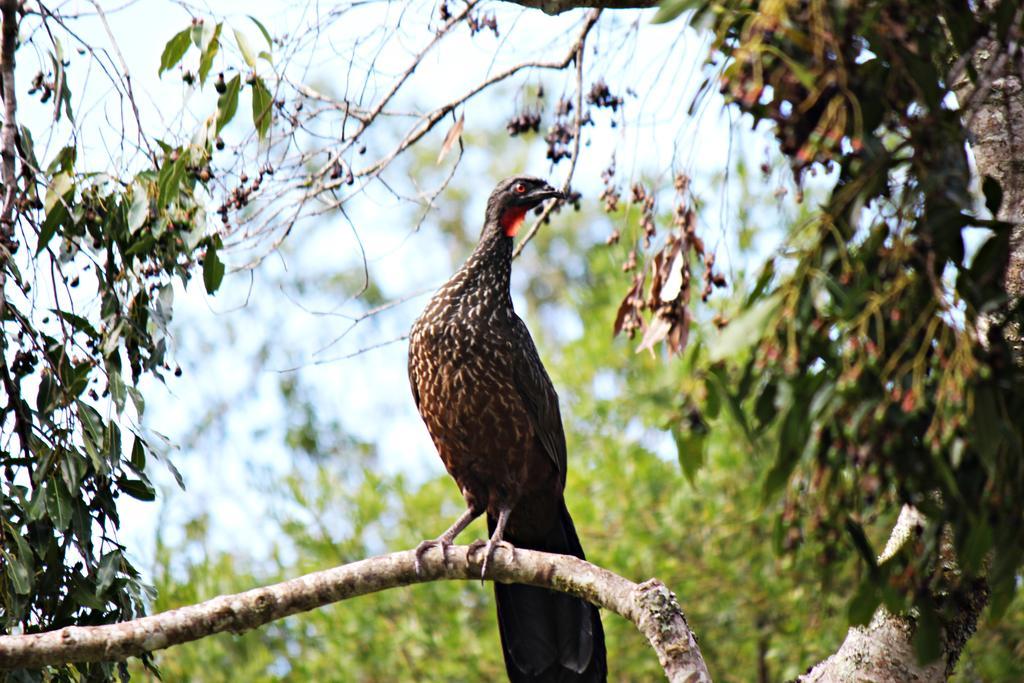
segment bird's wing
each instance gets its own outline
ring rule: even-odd
[[[513,370],[514,382],[526,408],[541,445],[552,460],[564,485],[567,467],[566,443],[560,414],[558,396],[540,359],[534,343],[524,323],[517,318],[515,361]]]
[[[420,396],[417,384],[417,379],[415,373],[413,350],[410,347],[407,367],[410,386],[417,410],[420,408]]]

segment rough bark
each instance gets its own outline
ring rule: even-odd
[[[46,633],[0,637],[0,670],[34,668],[71,662],[120,660],[226,631],[240,633],[296,613],[369,593],[434,580],[474,580],[480,577],[482,554],[465,546],[450,547],[446,564],[437,548],[424,553],[420,575],[415,572],[413,550],[367,559],[238,594],[218,597],[208,601],[118,624],[88,627],[70,627]],[[630,619],[647,638],[672,683],[707,683],[711,680],[694,636],[673,594],[656,579],[637,584],[578,558],[517,549],[514,556],[501,549],[489,564],[488,578],[507,583],[525,583],[573,594]]]
[[[1024,294],[1024,89],[1020,70],[1022,65],[1020,27],[1024,10],[1021,6],[1011,23],[1012,27],[1005,44],[991,39],[983,41],[971,60],[978,75],[977,83],[967,76],[966,70],[954,75],[954,87],[965,116],[978,175],[991,177],[998,182],[1002,191],[1002,202],[996,218],[1013,224],[1011,236],[1009,261],[1004,277],[1004,286],[1012,301],[1019,301]],[[1018,360],[1024,357],[1021,330],[1011,330]],[[990,0],[986,4],[990,9],[998,2]]]
[[[16,165],[17,154],[16,143],[17,137],[15,71],[15,56],[18,32],[18,0],[1,0],[0,5],[0,20],[2,24],[0,31],[0,72],[4,109],[4,118],[0,135],[0,178],[3,184],[3,191],[0,206],[0,321],[4,316],[6,301],[4,290],[6,284],[7,262],[15,248],[14,233],[14,214],[17,184]],[[0,350],[4,341],[0,340]]]
[[[911,643],[913,624],[907,617],[893,615],[884,608],[879,608],[868,625],[852,627],[838,650],[798,679],[804,683],[823,683],[831,681],[907,681],[935,683],[944,681],[947,662],[945,657],[924,667],[919,664]],[[908,505],[903,507],[885,548],[878,558],[879,563],[889,559],[908,541],[913,538],[925,520],[920,512]]]
[[[18,0],[3,0],[0,4],[0,18],[2,18],[2,40],[0,40],[0,73],[3,79],[4,121],[0,133],[0,160],[2,160],[2,178],[4,186],[4,195],[0,223],[6,232],[12,228],[17,181],[16,170],[17,152],[16,148],[17,128],[16,117],[15,60],[18,30]]]

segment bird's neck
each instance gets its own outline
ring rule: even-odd
[[[492,305],[507,305],[511,308],[510,280],[513,240],[497,231],[487,230],[473,252],[460,270],[458,275],[465,293],[479,292],[483,301]]]

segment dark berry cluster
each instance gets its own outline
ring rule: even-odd
[[[586,98],[587,103],[599,108],[610,108],[614,113],[623,103],[623,98],[612,94],[608,86],[603,79],[600,79],[592,85],[591,89]]]
[[[493,33],[495,37],[499,37],[499,31],[496,19],[495,14],[492,12],[487,14],[479,13],[476,14],[470,13],[466,19],[472,36],[485,29],[490,29]]]
[[[516,136],[523,133],[530,132],[538,133],[541,120],[541,116],[539,111],[526,111],[519,114],[508,121],[506,125],[506,129],[510,136]]]
[[[227,199],[217,210],[223,223],[228,224],[228,214],[231,209],[240,210],[248,204],[252,195],[259,192],[264,176],[273,175],[274,171],[273,166],[268,163],[260,169],[256,178],[250,184],[248,175],[243,172],[239,177],[239,185],[232,190]]]

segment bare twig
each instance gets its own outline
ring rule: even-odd
[[[157,163],[157,157],[143,132],[143,126],[133,90],[131,75],[126,60],[122,54],[107,20],[106,15],[100,4],[97,0],[93,0],[92,2],[102,23],[123,71],[123,78],[127,97],[131,106],[138,130],[137,131],[139,143],[145,146],[152,161]]]
[[[589,13],[583,30],[576,44],[575,60],[576,64],[576,97],[575,108],[576,112],[574,130],[574,141],[569,170],[563,183],[562,190],[564,194],[569,192],[579,156],[581,131],[583,118],[582,105],[583,77],[583,61],[586,38],[590,30],[600,17],[601,9],[596,9]],[[516,258],[521,254],[527,243],[533,239],[542,224],[548,217],[559,202],[555,200],[547,203],[541,213],[521,240],[515,247],[512,258]]]
[[[400,154],[414,144],[436,126],[448,113],[493,85],[503,81],[525,69],[561,70],[566,68],[578,55],[588,35],[600,16],[600,10],[594,10],[588,14],[576,40],[563,59],[558,61],[525,61],[517,64],[482,81],[458,98],[435,110],[428,115],[387,155],[366,167],[353,173],[356,177],[377,175]]]
[[[449,548],[447,564],[437,548],[423,554],[421,574],[415,573],[415,551],[409,550],[359,561],[238,594],[218,597],[205,602],[122,623],[102,626],[72,627],[39,634],[0,637],[0,669],[33,668],[71,662],[119,660],[228,631],[240,633],[281,618],[343,600],[396,587],[437,580],[475,580],[480,575],[482,555],[470,551],[468,545]],[[534,585],[572,594],[616,613],[633,622],[648,639],[670,681],[699,683],[711,681],[696,641],[673,594],[656,579],[638,584],[578,558],[517,549],[514,556],[500,551],[489,564],[488,578],[496,581]]]

